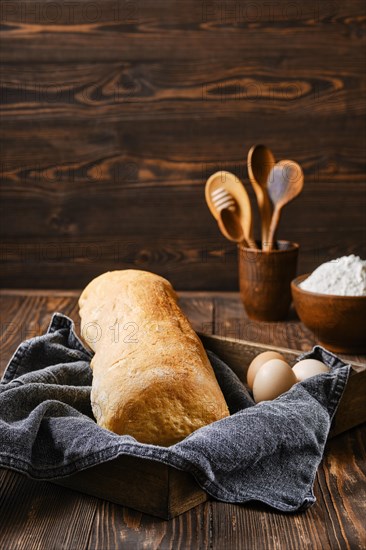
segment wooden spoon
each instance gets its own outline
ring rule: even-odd
[[[265,248],[269,235],[269,228],[272,216],[272,207],[268,193],[267,184],[269,175],[275,164],[275,159],[270,149],[263,145],[255,145],[249,151],[247,159],[248,175],[256,196],[261,219],[261,230],[262,248]]]
[[[284,160],[277,163],[272,169],[268,178],[268,192],[271,200],[274,206],[274,210],[269,230],[268,244],[264,250],[271,250],[278,225],[280,219],[281,209],[298,195],[302,190],[304,182],[304,176],[300,165],[293,161],[289,160]]]

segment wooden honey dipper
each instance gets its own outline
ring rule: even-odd
[[[242,183],[234,174],[224,171],[219,171],[214,174],[207,180],[205,190],[206,201],[211,212],[216,220],[223,235],[228,239],[235,242],[243,244],[252,248],[258,248],[252,236],[252,211],[248,195]]]

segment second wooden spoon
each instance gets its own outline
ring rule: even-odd
[[[261,230],[262,248],[264,248],[268,242],[269,234],[269,228],[272,216],[272,207],[269,196],[267,186],[268,178],[271,171],[275,165],[275,159],[270,149],[263,145],[255,145],[249,151],[247,159],[247,166],[249,178],[255,193],[261,218]]]
[[[268,178],[268,190],[270,198],[274,206],[274,210],[269,230],[268,239],[268,245],[263,249],[271,250],[280,218],[282,208],[297,196],[302,190],[304,182],[304,176],[300,165],[293,161],[289,160],[284,160],[277,163],[272,169]]]

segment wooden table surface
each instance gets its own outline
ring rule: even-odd
[[[36,482],[16,473],[0,469],[0,549],[17,549],[97,549],[106,550],[119,548],[134,549],[228,549],[235,548],[255,550],[274,549],[332,549],[366,549],[365,519],[366,515],[366,461],[365,442],[366,426],[363,425],[333,439],[327,444],[324,458],[319,468],[314,488],[317,501],[313,507],[301,514],[283,514],[262,505],[249,505],[241,506],[209,501],[170,521],[162,520],[45,482]],[[268,324],[247,320],[237,293],[191,293],[181,293],[181,305],[196,330],[296,349],[307,350],[316,342],[292,312],[287,322]],[[2,291],[0,295],[1,303],[1,341],[0,374],[2,374],[11,355],[21,341],[44,332],[54,311],[62,312],[73,318],[78,326],[77,291]],[[354,360],[366,362],[366,357],[353,356]]]

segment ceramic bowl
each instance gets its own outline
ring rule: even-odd
[[[344,296],[320,294],[301,289],[299,284],[311,274],[305,274],[294,279],[291,283],[292,296],[297,313],[303,324],[313,332],[320,344],[332,351],[344,353],[366,353],[366,296]]]

